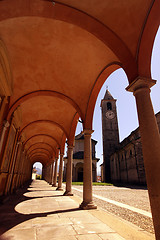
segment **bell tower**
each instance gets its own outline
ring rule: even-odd
[[[118,123],[117,116],[116,103],[116,99],[114,99],[108,90],[107,88],[104,98],[101,100],[102,120],[102,126],[103,146],[103,175],[104,179],[102,179],[106,182],[111,182],[110,163],[110,155],[115,152],[116,148],[118,147],[119,141],[119,136]]]

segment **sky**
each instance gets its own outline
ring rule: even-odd
[[[93,119],[93,128],[94,132],[91,137],[97,141],[96,150],[96,157],[100,159],[97,165],[98,175],[100,172],[100,165],[103,161],[103,153],[102,134],[101,111],[100,104],[105,94],[107,87],[111,94],[117,101],[117,112],[119,131],[120,142],[126,137],[134,130],[139,126],[136,107],[135,98],[131,92],[127,92],[125,89],[128,85],[128,80],[126,75],[123,69],[118,69],[109,76],[100,91],[97,100],[95,107]],[[151,98],[155,114],[160,111],[160,26],[154,42],[151,63],[151,71],[152,79],[157,80],[157,83],[151,89]],[[80,133],[83,129],[82,124],[78,123],[76,131],[76,135]],[[41,168],[41,165],[36,162],[34,166]]]

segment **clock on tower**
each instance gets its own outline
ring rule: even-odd
[[[118,125],[117,116],[116,103],[116,99],[114,99],[108,90],[109,89],[107,89],[104,97],[101,102],[102,118],[102,126],[103,146],[103,177],[104,177],[103,181],[107,182],[111,182],[110,163],[110,155],[115,152],[115,150],[119,143],[119,136]]]
[[[114,112],[109,110],[109,111],[106,112],[106,117],[109,119],[113,119],[115,117],[115,113]]]

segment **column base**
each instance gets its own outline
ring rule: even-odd
[[[57,187],[57,184],[52,184],[52,187]]]
[[[97,209],[97,207],[92,201],[88,203],[87,201],[87,203],[83,201],[80,205],[79,208],[85,210],[93,209]]]
[[[66,196],[73,196],[73,194],[74,193],[70,192],[65,191],[63,195]]]
[[[57,189],[55,190],[63,191],[63,188],[61,187],[57,187]]]

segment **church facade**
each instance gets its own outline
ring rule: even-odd
[[[112,182],[134,184],[140,184],[145,185],[146,183],[145,171],[142,150],[141,138],[139,128],[131,132],[132,133],[121,142],[119,142],[118,124],[117,117],[116,104],[116,100],[112,96],[108,90],[107,90],[103,100],[101,101],[102,117],[102,122],[103,144],[103,164],[101,164],[101,175],[102,181],[107,182]],[[159,129],[160,129],[160,112],[156,113],[156,117]]]
[[[76,134],[75,139],[73,152],[72,171],[72,181],[75,182],[83,182],[83,171],[84,153],[84,135],[85,134],[81,133],[77,135]],[[97,143],[97,141],[93,139],[91,139],[92,153],[92,181],[95,182],[97,181],[97,163],[99,160],[99,158],[96,158],[96,155],[95,146]],[[64,182],[66,179],[67,159],[67,158],[68,157],[64,157]]]

